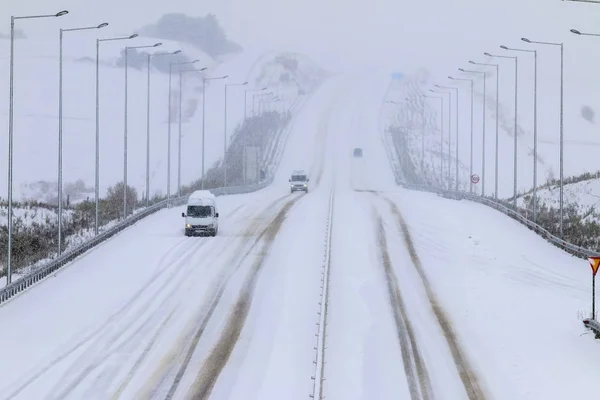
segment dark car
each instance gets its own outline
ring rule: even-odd
[[[355,158],[362,158],[363,156],[363,152],[361,148],[355,148],[353,154]]]

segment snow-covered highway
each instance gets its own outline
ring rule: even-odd
[[[377,121],[387,80],[340,76],[328,80],[295,117],[273,185],[257,193],[217,197],[222,224],[216,238],[184,238],[180,207],[158,212],[118,235],[0,308],[0,399],[308,399],[315,383],[315,361],[324,261],[328,259],[329,275],[322,399],[572,399],[599,389],[593,376],[600,366],[600,350],[588,338],[580,338],[576,310],[588,308],[589,269],[582,261],[571,258],[506,216],[480,205],[404,190],[396,186]],[[288,174],[299,167],[310,172],[310,192],[289,194]],[[531,321],[539,318],[547,322],[542,332]],[[364,158],[351,157],[355,147],[363,148]],[[328,218],[332,219],[330,247],[328,239]]]

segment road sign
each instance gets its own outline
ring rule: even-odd
[[[594,276],[596,276],[600,266],[600,257],[592,257],[588,258],[588,260],[590,263],[591,267],[593,271]]]
[[[598,271],[600,264],[600,257],[589,257],[588,260],[591,266],[593,272],[592,281],[592,319],[594,319],[594,321],[596,317],[595,308],[595,277]]]
[[[476,184],[480,181],[480,177],[476,174],[473,174],[470,178],[472,183],[475,184]]]

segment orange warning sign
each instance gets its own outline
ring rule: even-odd
[[[590,263],[591,267],[593,271],[594,276],[596,276],[597,273],[600,266],[600,257],[591,257],[587,259]]]

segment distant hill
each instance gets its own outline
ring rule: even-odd
[[[212,14],[202,17],[190,17],[183,14],[167,14],[162,17],[154,24],[148,25],[139,30],[142,35],[191,44],[196,46],[213,58],[226,54],[242,52],[243,48],[240,45],[227,39],[225,32],[219,24],[216,16]]]

